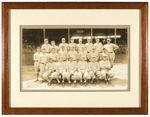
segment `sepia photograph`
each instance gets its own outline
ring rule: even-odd
[[[79,25],[51,26],[29,26],[20,26],[21,38],[21,78],[20,83],[21,87],[21,91],[126,91],[130,90],[130,86],[129,67],[130,63],[129,56],[129,25],[100,26],[102,25]]]

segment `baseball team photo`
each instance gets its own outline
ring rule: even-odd
[[[21,34],[21,47],[20,45],[21,51],[21,78],[20,83],[21,87],[21,91],[84,91],[125,91],[130,90],[129,64],[130,59],[129,58],[130,53],[129,44],[130,40],[129,35],[129,26],[123,25],[106,26],[90,25],[83,25],[49,26],[40,26],[21,26],[20,30]]]

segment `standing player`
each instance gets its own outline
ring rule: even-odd
[[[40,75],[44,80],[43,75],[43,74],[46,70],[45,67],[48,61],[48,54],[47,56],[46,51],[43,47],[42,52],[40,55]]]
[[[108,44],[104,45],[104,50],[105,52],[108,56],[111,63],[111,67],[113,67],[114,62],[115,58],[115,52],[113,52],[119,48],[117,45],[116,45],[112,43],[110,43],[110,39],[107,39],[107,43]]]
[[[82,39],[79,39],[79,45],[78,43],[77,48],[78,52],[81,52],[82,51],[82,47],[84,47],[84,44],[82,43]]]
[[[87,43],[85,45],[88,53],[90,53],[92,49],[93,45],[92,43],[92,39],[90,38],[91,39],[87,39]]]
[[[38,80],[40,69],[40,47],[37,47],[37,51],[34,55],[33,57],[34,59],[34,65],[37,78],[37,82]]]
[[[103,47],[104,49],[103,45],[97,37],[96,41],[95,45],[94,43],[95,50],[99,55],[100,60],[101,58],[101,56],[103,52]]]
[[[51,46],[48,42],[48,39],[46,38],[44,39],[44,43],[41,47],[41,50],[45,49],[45,52],[48,53],[50,52]]]
[[[74,47],[76,51],[77,47],[76,43],[74,43],[74,39],[72,38],[71,38],[71,43],[69,44],[70,50],[74,45]]]
[[[65,38],[61,38],[63,39],[61,41],[63,42],[59,44],[59,48],[61,49],[63,45],[65,49],[67,52],[68,47],[68,43],[67,45]]]
[[[51,41],[51,49],[55,48],[53,49],[55,49],[55,53],[59,52],[58,51],[58,46],[56,46],[55,41]]]

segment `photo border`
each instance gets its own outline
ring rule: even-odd
[[[63,2],[65,3],[57,2],[50,3],[46,2],[3,2],[2,5],[2,114],[148,114],[148,2],[96,2],[75,2],[77,3],[71,2]],[[141,85],[141,106],[138,108],[108,108],[12,108],[9,106],[10,102],[10,90],[9,81],[10,83],[9,76],[9,70],[10,66],[9,61],[10,54],[9,53],[10,46],[9,45],[10,42],[9,37],[10,39],[9,29],[10,21],[9,23],[10,13],[9,11],[12,9],[137,9],[141,10],[141,40],[142,44],[141,55]]]

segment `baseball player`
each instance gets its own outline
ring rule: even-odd
[[[51,53],[48,54],[49,57],[50,55],[55,63],[57,60],[58,55],[55,49],[56,48],[51,48]]]
[[[61,48],[58,54],[58,56],[62,57],[62,60],[64,61],[68,60],[67,59],[68,54],[66,48],[65,50],[65,46],[61,46]]]
[[[44,43],[41,47],[41,50],[45,49],[45,52],[48,53],[50,52],[51,46],[48,42],[48,39],[46,38],[44,39]]]
[[[74,45],[74,47],[76,51],[77,47],[76,43],[74,43],[74,39],[72,38],[71,38],[71,43],[69,44],[70,50]]]
[[[67,52],[68,47],[68,43],[67,45],[65,38],[61,38],[63,39],[61,41],[63,42],[59,44],[59,48],[61,49],[63,45],[65,49]]]
[[[79,39],[79,45],[78,43],[77,48],[78,52],[81,52],[82,51],[82,47],[86,46],[83,44],[82,43],[82,39]]]
[[[46,70],[44,74],[43,72],[43,78],[49,82],[50,83],[53,78],[56,78],[57,80],[57,76],[55,70],[56,72],[56,66],[54,61],[53,63],[53,57],[51,56],[50,55],[47,63],[45,67]],[[55,76],[54,74],[55,72]],[[50,78],[49,79],[49,77],[50,77]]]
[[[101,54],[103,53],[103,49],[104,49],[103,45],[97,37],[96,41],[95,45],[94,43],[95,51],[99,54],[99,58],[101,58]]]
[[[93,45],[92,43],[92,39],[87,39],[87,43],[85,45],[88,53],[90,53],[92,49]]]
[[[92,60],[89,60],[93,57],[95,57],[97,61],[99,59],[99,55],[97,51],[96,52],[95,47],[92,47],[92,48],[91,52],[87,54],[89,62],[90,61]]]
[[[48,61],[48,55],[46,54],[46,50],[44,48],[41,50],[42,52],[40,55],[40,74],[43,79],[45,78],[43,78],[43,74],[46,70],[45,69],[45,67]]]
[[[73,82],[76,83],[77,75],[77,62],[73,60],[73,57],[69,57],[69,61],[67,63],[67,71],[69,74],[69,78],[75,81]]]
[[[78,59],[79,61],[83,59],[80,57],[84,57],[86,61],[87,59],[87,55],[88,57],[87,51],[85,46],[81,46],[81,49],[78,54]]]
[[[82,58],[81,61],[78,62],[78,76],[80,80],[81,84],[82,82],[82,77],[84,80],[85,83],[89,77],[88,72],[88,64],[86,60],[84,59],[87,59],[83,56],[80,58]]]
[[[115,52],[113,52],[119,48],[117,45],[116,45],[112,43],[110,43],[110,39],[108,37],[107,42],[107,43],[108,44],[104,45],[104,50],[105,52],[108,56],[111,63],[111,67],[113,67],[113,65],[115,58]]]
[[[98,73],[99,75],[99,62],[98,64],[97,59],[94,55],[90,60],[90,62],[88,64],[89,70],[89,74],[92,80],[92,82],[93,82],[97,75]]]
[[[61,56],[59,56],[58,61],[56,64],[56,71],[58,75],[58,80],[60,77],[60,75],[63,81],[63,83],[65,78],[62,77],[66,77],[66,64],[63,60],[63,57]],[[59,79],[58,82],[59,83],[60,83]]]
[[[57,45],[56,47],[55,41],[51,41],[51,49],[55,49],[55,53],[57,53],[59,48],[58,47]]]
[[[101,56],[103,56],[101,61],[99,62],[100,72],[100,77],[99,75],[100,79],[104,79],[105,81],[109,81],[114,75],[111,69],[111,63],[110,63],[108,55],[104,54]]]
[[[72,57],[73,59],[73,61],[77,61],[78,57],[78,54],[76,50],[75,51],[75,46],[71,46],[70,51],[68,53],[68,58]]]
[[[40,51],[40,47],[37,47],[37,52],[33,55],[34,61],[35,72],[37,77],[37,82],[38,80],[40,69],[40,53],[41,55]]]

